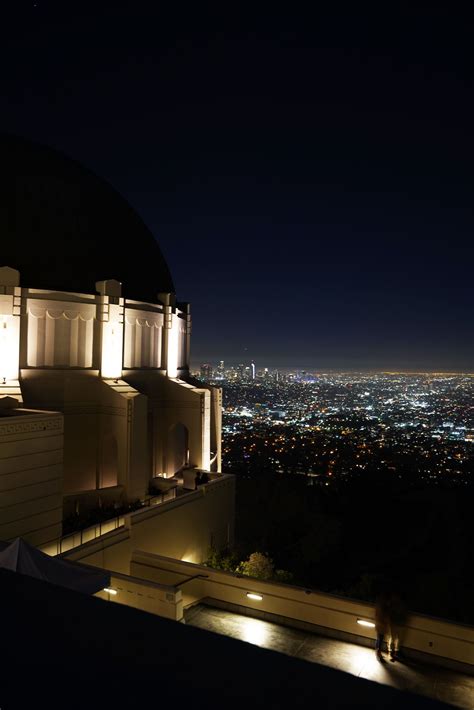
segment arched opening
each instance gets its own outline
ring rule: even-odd
[[[101,453],[99,484],[99,488],[106,488],[118,485],[118,447],[116,437],[112,434],[105,434],[102,440]]]
[[[166,457],[167,466],[166,467],[166,472],[168,476],[174,475],[189,463],[189,433],[187,427],[181,423],[177,423],[168,430]]]

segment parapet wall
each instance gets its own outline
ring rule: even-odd
[[[181,591],[170,586],[149,582],[126,575],[115,573],[111,575],[110,587],[99,592],[95,596],[108,601],[121,604],[177,621],[183,621],[183,608]]]
[[[137,511],[124,517],[124,526],[97,539],[77,547],[67,553],[68,559],[75,560],[123,574],[129,574],[133,550],[139,549],[154,554],[200,563],[205,560],[211,546],[220,549],[233,542],[234,526],[234,503],[235,481],[232,475],[223,475],[193,491],[158,505]]]
[[[155,555],[136,550],[132,555],[131,574],[158,583],[171,585],[182,584],[183,604],[185,608],[202,601],[289,625],[313,630],[324,635],[341,638],[371,646],[375,640],[375,629],[359,625],[358,620],[372,621],[375,611],[373,605],[355,600],[322,593],[308,589],[259,580]],[[404,650],[420,655],[434,663],[460,668],[474,674],[474,628],[413,613],[402,629],[401,640]],[[258,595],[261,599],[249,598],[248,593]]]

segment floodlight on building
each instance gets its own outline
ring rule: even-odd
[[[118,593],[116,589],[110,588],[104,588],[104,590],[103,591],[108,593],[109,594],[114,596]]]
[[[171,318],[171,327],[168,331],[168,340],[167,363],[167,373],[169,378],[177,378],[178,373],[179,347],[179,340],[180,336],[179,329],[179,321],[177,315],[173,314]]]
[[[246,595],[248,598],[253,600],[260,601],[263,599],[262,595],[255,593],[248,592]]]
[[[110,320],[102,324],[102,351],[101,374],[104,379],[119,379],[122,375],[122,361],[123,339],[123,325],[120,321],[121,314],[119,305],[113,304],[109,304]]]
[[[363,619],[357,619],[357,623],[360,625],[371,628],[375,628],[375,623],[371,621]]]

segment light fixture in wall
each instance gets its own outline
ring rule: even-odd
[[[109,594],[113,596],[117,595],[117,590],[112,588],[104,588],[104,590],[103,591],[108,593]]]
[[[260,601],[263,599],[263,596],[259,594],[256,593],[248,592],[246,595],[248,598],[253,600]]]
[[[357,619],[357,622],[359,625],[371,628],[375,628],[375,623],[371,621],[363,619]]]

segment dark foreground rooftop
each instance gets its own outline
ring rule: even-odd
[[[327,667],[265,649],[191,626],[170,621],[122,606],[90,597],[12,572],[0,570],[2,644],[0,656],[0,708],[62,707],[103,708],[161,706],[219,709],[242,703],[242,707],[301,708],[395,708],[406,707],[422,709],[447,707],[437,701],[404,692]]]
[[[301,659],[340,670],[358,677],[442,701],[463,708],[474,709],[474,677],[406,658],[402,657],[401,662],[390,663],[386,654],[386,663],[382,663],[377,660],[373,649],[339,640],[320,636],[313,633],[286,627],[267,621],[199,604],[186,613],[186,622],[200,628],[205,629]]]

